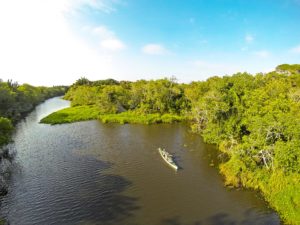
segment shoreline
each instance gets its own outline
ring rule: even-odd
[[[175,115],[163,115],[156,114],[142,115],[142,120],[137,118],[137,114],[134,112],[126,112],[115,114],[100,114],[95,111],[97,111],[95,106],[77,106],[63,109],[53,113],[43,118],[40,122],[46,124],[54,125],[85,121],[90,120],[99,120],[104,123],[108,123],[131,124],[142,124],[147,125],[161,123],[170,123],[188,121],[186,117],[179,117]],[[251,185],[251,183],[245,181],[241,182],[237,185],[230,179],[234,173],[232,171],[231,173],[227,172],[223,169],[230,160],[230,158],[225,162],[221,162],[217,168],[219,173],[223,176],[224,180],[224,186],[227,188],[231,187],[235,189],[242,188],[247,189],[251,191],[258,191],[260,195],[269,207],[278,213],[278,214],[285,224],[296,224],[292,221],[288,219],[290,218],[283,214],[281,209],[272,202],[272,194],[265,191],[269,189],[264,186]],[[218,153],[222,153],[221,149],[216,145]],[[172,119],[166,120],[161,119],[163,116]],[[234,178],[241,179],[236,177]]]

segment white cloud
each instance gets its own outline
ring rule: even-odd
[[[108,29],[107,27],[103,26],[99,26],[91,28],[89,27],[85,27],[85,29],[89,31],[94,35],[99,36],[99,37],[104,39],[113,37],[115,36],[114,32]]]
[[[84,27],[83,30],[88,32],[90,34],[97,38],[100,43],[100,47],[103,49],[113,51],[118,51],[122,50],[126,48],[126,46],[115,34],[115,33],[106,27],[102,25],[101,26],[93,27]]]
[[[260,58],[268,58],[271,54],[269,51],[265,50],[260,50],[262,51],[258,51],[254,52],[254,55],[259,57]]]
[[[169,51],[163,46],[159,44],[151,43],[152,44],[148,44],[142,47],[142,52],[146,54],[155,55],[164,55],[169,54]]]
[[[64,2],[64,11],[70,13],[74,13],[79,10],[83,5],[102,12],[109,14],[116,11],[115,5],[118,4],[122,4],[122,1],[120,0],[62,0],[60,1]]]
[[[106,49],[114,51],[122,50],[125,49],[126,46],[125,45],[123,42],[117,39],[104,39],[106,40],[101,41],[101,46]]]
[[[86,74],[93,76],[97,79],[101,79],[101,74],[109,74],[113,69],[113,58],[107,54],[100,53],[89,45],[84,39],[81,39],[73,33],[67,20],[65,15],[66,5],[72,1],[66,0],[53,1],[47,0],[11,0],[7,1],[0,1],[0,25],[1,29],[0,42],[0,77],[3,79],[13,79],[19,82],[27,82],[36,85],[71,84],[77,78]],[[119,49],[123,45],[114,38],[113,41],[106,41],[105,46],[111,49]],[[106,36],[114,37],[108,30]],[[104,40],[102,38],[99,42]]]
[[[254,41],[254,37],[252,35],[248,34],[245,36],[245,41],[248,43],[252,43]]]
[[[295,47],[290,50],[290,52],[298,54],[300,54],[300,45],[299,45]]]

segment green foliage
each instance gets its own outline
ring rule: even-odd
[[[111,114],[112,113],[118,113],[130,110],[135,110],[141,112],[141,114],[149,114],[158,113],[163,114],[168,113],[175,114],[179,114],[189,109],[189,104],[184,94],[184,85],[178,84],[173,79],[165,79],[146,81],[142,80],[135,82],[125,82],[127,81],[118,82],[112,79],[92,82],[85,79],[86,78],[81,78],[71,87],[65,96],[65,99],[72,101],[72,106],[89,105],[97,105],[101,113]]]
[[[296,173],[300,174],[300,150],[299,152],[300,146],[300,141],[298,138],[297,140],[293,140],[288,142],[281,141],[277,141],[274,148],[274,159],[275,165],[274,165],[276,169],[282,169],[286,174],[291,173]]]
[[[78,85],[76,86],[83,85],[90,85],[91,84],[91,80],[90,82],[87,78],[84,77],[79,78],[77,81],[76,81],[74,85]]]
[[[98,108],[95,106],[75,106],[77,107],[72,107],[60,110],[51,114],[47,116],[41,120],[41,123],[52,124],[52,125],[57,124],[69,123],[88,120],[97,119],[100,113],[99,112]]]
[[[48,98],[65,94],[67,88],[62,86],[52,87],[36,87],[26,84],[20,85],[9,80],[7,82],[3,82],[0,78],[0,145],[7,144],[10,139],[10,136],[12,132],[12,123],[16,123],[24,114],[30,111],[38,104]]]
[[[294,65],[287,64],[283,64],[276,67],[276,69],[277,72],[288,74],[288,75],[293,74],[300,74],[300,65],[298,64],[292,64]]]
[[[50,87],[35,87],[28,84],[19,85],[16,83],[14,83],[10,80],[4,83],[0,78],[0,116],[9,118],[14,122],[20,119],[22,114],[28,112],[34,108],[38,104],[46,99],[56,96],[63,95],[66,91],[67,88],[63,86]]]
[[[226,185],[250,188],[260,190],[272,207],[276,209],[285,221],[290,224],[300,224],[300,196],[299,192],[300,184],[300,71],[300,65],[284,65],[277,66],[276,71],[265,74],[258,74],[254,76],[247,73],[238,73],[231,76],[217,77],[210,78],[206,81],[187,84],[177,84],[174,79],[166,79],[130,82],[123,81],[119,82],[113,80],[90,82],[76,82],[64,97],[71,100],[74,107],[49,116],[48,123],[54,123],[68,122],[99,118],[102,122],[131,123],[141,123],[145,124],[180,121],[187,118],[190,122],[192,130],[202,135],[205,141],[209,143],[217,144],[224,157],[224,161],[220,166],[220,170],[225,178]],[[3,88],[3,94],[8,97],[11,89]],[[4,102],[1,104],[8,104],[12,101]]]
[[[225,163],[220,165],[220,170],[221,172],[225,177],[226,178],[225,183],[227,185],[231,185],[235,187],[239,187],[242,186],[241,175],[243,172],[243,171],[247,170],[246,166],[243,162],[243,161],[239,159],[240,158],[236,156],[232,156],[229,161]]]
[[[13,130],[13,127],[10,120],[6,118],[0,117],[0,146],[4,144],[6,144],[10,141],[10,137]]]
[[[164,114],[162,115],[157,113],[155,114],[144,114],[142,115],[137,112],[131,111],[121,113],[117,114],[110,114],[100,115],[99,118],[103,123],[118,123],[122,124],[129,123],[145,124],[166,123],[182,122],[185,118],[184,117],[172,114]]]
[[[300,176],[297,172],[288,176],[283,172],[284,171],[279,170],[272,174],[272,175],[268,181],[268,183],[265,183],[266,188],[264,193],[266,197],[266,199],[270,202],[272,207],[279,211],[279,213],[284,220],[289,224],[300,224],[300,182],[299,184]]]
[[[75,106],[77,107],[72,107],[60,110],[49,115],[41,120],[41,123],[52,124],[52,125],[57,124],[69,123],[73,122],[89,120],[98,119],[104,123],[118,123],[122,124],[129,123],[150,124],[157,123],[170,123],[183,121],[184,117],[176,115],[168,114],[161,115],[157,113],[155,114],[146,114],[142,115],[137,112],[129,111],[117,114],[101,114],[97,106]]]
[[[300,65],[282,65],[277,68],[277,72],[272,72],[264,75],[260,74],[253,76],[239,73],[230,77],[212,78],[204,82],[194,83],[186,87],[185,93],[191,104],[191,110],[189,114],[193,130],[202,134],[205,141],[217,144],[227,160],[220,165],[220,171],[224,175],[226,184],[238,187],[242,186],[260,190],[273,208],[277,210],[287,223],[294,224],[300,224],[300,197],[299,193],[300,181],[300,97],[300,78],[299,73]]]
[[[6,224],[5,220],[0,218],[0,225],[5,225]]]
[[[140,123],[144,124],[161,123],[169,123],[181,121],[185,118],[184,112],[189,109],[189,102],[184,94],[184,85],[177,84],[174,79],[166,79],[146,81],[142,80],[135,82],[130,82],[124,81],[118,82],[112,79],[91,82],[85,78],[80,78],[68,91],[64,98],[71,101],[72,108],[59,111],[44,118],[41,122],[53,124],[79,121],[99,118],[102,122],[131,123]]]

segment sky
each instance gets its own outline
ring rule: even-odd
[[[199,80],[204,80],[212,76],[230,75],[237,72],[244,72],[255,73],[272,71],[277,65],[285,63],[293,64],[300,63],[300,0],[138,0],[0,0],[0,76],[2,80],[12,79],[20,83],[28,83],[34,85],[69,85],[81,77],[85,77],[91,80],[97,80],[110,78],[122,80],[156,79],[174,76],[181,82],[189,82]]]

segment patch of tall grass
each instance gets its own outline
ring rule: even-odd
[[[173,114],[157,114],[159,113],[151,114],[141,114],[137,112],[133,111],[127,111],[122,113],[114,114],[101,114],[96,106],[75,106],[77,107],[72,107],[60,110],[49,115],[42,119],[40,123],[53,124],[51,125],[57,124],[70,123],[79,121],[83,121],[97,119],[104,123],[115,123],[124,124],[129,123],[144,124],[167,123],[171,123],[183,121],[185,117]]]
[[[274,209],[279,213],[285,224],[294,224],[292,225],[300,224],[300,174],[295,173],[287,174],[282,170],[267,171],[264,169],[257,169],[254,171],[250,171],[246,169],[245,165],[240,161],[233,156],[229,161],[220,165],[220,172],[224,175],[225,179],[225,184],[231,186],[240,187],[244,187],[260,191],[266,200],[270,205]]]
[[[78,106],[74,107],[71,107],[60,110],[56,112],[52,113],[44,118],[39,122],[53,125],[57,124],[70,123],[74,122],[90,120],[97,119],[100,113],[96,106]]]

